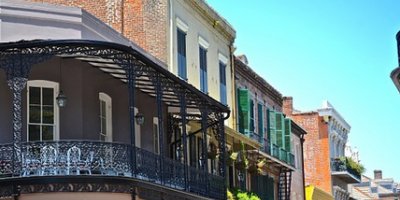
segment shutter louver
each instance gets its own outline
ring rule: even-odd
[[[264,122],[263,115],[263,111],[262,107],[263,108],[262,104],[258,104],[258,132],[260,139],[259,137],[259,142],[262,143],[263,143],[264,134],[264,130],[262,129],[264,129],[263,122]]]
[[[239,120],[239,133],[240,131],[243,135],[244,134],[249,132],[249,94],[247,89],[238,89],[238,94]]]
[[[283,148],[284,144],[284,139],[283,135],[284,129],[284,121],[283,114],[281,113],[275,113],[276,119],[276,145],[277,145],[281,148]]]
[[[287,152],[291,152],[291,120],[289,119],[285,119],[285,125],[284,140],[284,144],[285,144],[284,148]]]

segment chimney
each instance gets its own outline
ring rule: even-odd
[[[287,116],[291,116],[293,112],[293,98],[291,97],[283,97],[283,113]]]
[[[374,170],[374,179],[382,179],[382,171],[380,170]]]

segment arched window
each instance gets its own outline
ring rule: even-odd
[[[27,141],[59,140],[59,113],[58,107],[55,100],[58,94],[59,90],[59,84],[55,82],[42,80],[32,80],[27,82]]]
[[[106,94],[101,92],[100,94],[99,92],[100,112],[100,116],[99,114],[100,120],[100,132],[99,139],[102,141],[108,142],[112,142],[112,100],[110,96]]]

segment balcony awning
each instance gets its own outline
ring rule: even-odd
[[[190,84],[168,71],[165,64],[153,57],[137,46],[127,46],[110,42],[83,40],[33,40],[31,41],[20,41],[0,44],[0,68],[3,68],[7,74],[15,74],[13,67],[14,63],[9,60],[17,60],[14,56],[20,56],[24,59],[37,60],[31,65],[40,63],[38,57],[43,61],[53,56],[57,56],[65,58],[73,58],[86,62],[117,79],[127,83],[128,81],[127,66],[133,67],[135,78],[134,84],[137,89],[153,97],[157,96],[157,84],[160,84],[162,93],[162,100],[167,106],[176,107],[180,107],[180,97],[184,94],[187,108],[194,108],[207,107],[210,111],[229,114],[229,108],[207,95],[203,93]],[[26,60],[18,62],[26,62]]]

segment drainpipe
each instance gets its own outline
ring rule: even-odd
[[[306,196],[305,183],[305,176],[304,161],[304,156],[303,145],[305,140],[304,138],[304,134],[302,134],[300,139],[301,143],[302,160],[302,167],[303,183],[303,200],[306,200]]]
[[[229,45],[230,58],[231,80],[231,101],[232,109],[231,107],[232,122],[232,126],[235,131],[237,127],[236,112],[233,111],[236,111],[236,90],[235,85],[236,87],[235,80],[235,73],[234,62],[234,58],[233,54],[235,50],[233,46],[234,40],[232,40]]]
[[[125,21],[124,16],[124,8],[125,0],[122,0],[121,3],[121,34],[124,35],[124,19]]]

